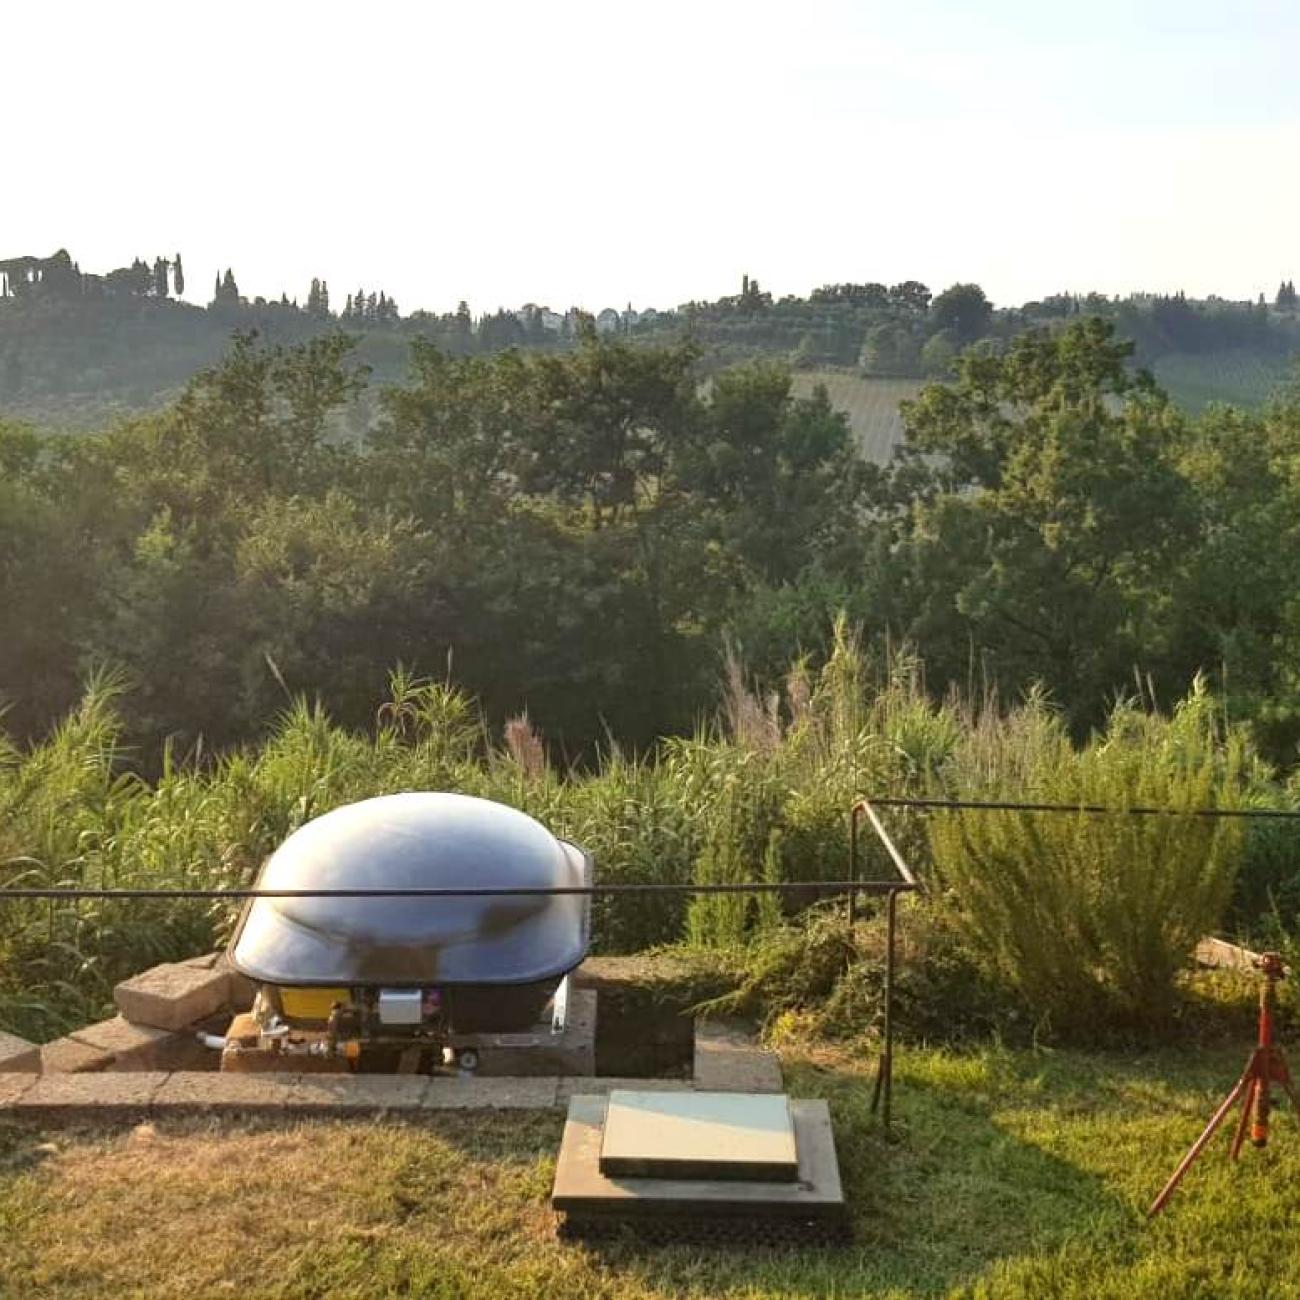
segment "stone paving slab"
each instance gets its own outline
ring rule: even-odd
[[[0,1116],[13,1105],[20,1097],[32,1087],[41,1076],[33,1073],[13,1072],[0,1075]]]
[[[460,1078],[432,1078],[422,1101],[423,1110],[463,1109],[551,1109],[557,1104],[559,1081],[557,1077],[511,1078]]]
[[[15,1035],[0,1031],[0,1073],[36,1073],[40,1071],[41,1065],[40,1049],[37,1045]]]
[[[189,1030],[175,1033],[133,1023],[118,1015],[112,1019],[77,1030],[68,1036],[71,1040],[110,1054],[113,1058],[108,1070],[116,1071],[162,1070],[171,1071],[200,1067],[204,1062],[205,1050]]]
[[[287,1104],[295,1110],[308,1113],[321,1112],[348,1114],[420,1110],[430,1082],[428,1076],[412,1075],[343,1075],[300,1076],[291,1088]]]
[[[170,1031],[180,1030],[228,1006],[230,1001],[230,971],[219,965],[210,970],[182,964],[162,964],[118,984],[114,991],[114,1000],[121,1014],[131,1022]]]
[[[168,1077],[165,1073],[140,1071],[109,1074],[43,1074],[5,1109],[20,1118],[59,1119],[101,1119],[148,1115],[154,1095]]]
[[[43,1045],[40,1050],[42,1074],[69,1074],[105,1072],[113,1064],[113,1057],[111,1053],[69,1037],[63,1037]]]
[[[178,1071],[168,1076],[154,1098],[155,1113],[190,1112],[239,1115],[283,1112],[302,1076],[287,1073],[265,1074],[232,1074],[204,1071]]]

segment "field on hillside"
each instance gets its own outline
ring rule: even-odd
[[[1213,402],[1252,408],[1261,405],[1293,374],[1293,363],[1286,357],[1268,357],[1241,349],[1199,354],[1171,354],[1160,358],[1152,367],[1156,379],[1183,408],[1196,413]]]
[[[644,1248],[622,1239],[596,1247],[558,1241],[548,1200],[563,1117],[551,1113],[445,1114],[429,1122],[180,1120],[132,1127],[34,1130],[0,1122],[0,1295],[6,1299],[219,1296],[256,1300],[401,1296],[644,1300],[693,1297],[1041,1297],[1279,1298],[1300,1295],[1300,1127],[1290,1112],[1277,1117],[1273,1145],[1229,1165],[1224,1133],[1188,1177],[1164,1216],[1148,1225],[1142,1212],[1242,1064],[1246,1045],[1196,1056],[1168,1053],[1143,1057],[986,1049],[971,1054],[909,1049],[897,1061],[895,1133],[886,1141],[869,1114],[870,1062],[843,1054],[790,1056],[785,1065],[789,1093],[829,1099],[854,1229],[852,1245],[782,1253],[768,1249]]]
[[[800,396],[809,396],[817,385],[824,385],[833,406],[847,415],[858,445],[867,459],[879,464],[887,463],[903,432],[898,406],[901,401],[917,396],[925,382],[913,379],[874,378],[841,371],[813,370],[796,372],[794,376],[794,390]]]

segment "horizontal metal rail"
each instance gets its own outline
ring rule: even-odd
[[[1093,804],[1066,804],[1008,801],[986,801],[932,798],[879,796],[869,801],[877,807],[904,808],[922,810],[974,810],[1146,816],[1184,816],[1204,818],[1251,818],[1300,820],[1300,809],[1207,808],[1177,809],[1140,806],[1119,808]]]
[[[244,900],[262,898],[430,898],[544,896],[597,896],[688,894],[780,893],[795,891],[831,893],[861,892],[880,896],[908,886],[895,882],[841,880],[831,881],[684,883],[595,884],[587,886],[451,887],[364,889],[168,888],[0,887],[0,902],[16,900],[143,899]]]

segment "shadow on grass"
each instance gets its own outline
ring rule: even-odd
[[[710,1253],[639,1243],[628,1236],[586,1246],[603,1267],[671,1292],[674,1285],[702,1284],[714,1292],[766,1293],[794,1296],[883,1294],[943,1295],[1003,1260],[1060,1250],[1088,1224],[1089,1234],[1121,1234],[1133,1224],[1132,1209],[1106,1187],[1101,1178],[1010,1133],[996,1116],[1007,1100],[1002,1087],[983,1092],[942,1077],[898,1079],[895,1091],[895,1126],[887,1139],[870,1110],[871,1076],[867,1069],[803,1066],[786,1072],[791,1095],[823,1097],[831,1104],[840,1167],[853,1227],[853,1242],[841,1247],[764,1251],[760,1232],[749,1249]]]

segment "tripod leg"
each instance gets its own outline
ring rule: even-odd
[[[1300,1102],[1295,1091],[1286,1059],[1280,1048],[1275,1047],[1272,1052],[1272,1076],[1283,1088],[1297,1113],[1300,1114]]]
[[[1241,1077],[1214,1114],[1199,1137],[1189,1150],[1147,1212],[1148,1219],[1153,1217],[1162,1210],[1183,1177],[1247,1087],[1252,1078],[1249,1070]]]
[[[1230,1151],[1230,1159],[1235,1162],[1238,1158],[1248,1130],[1259,1084],[1258,1079],[1252,1075],[1249,1079],[1243,1099],[1240,1119],[1236,1129]]]

